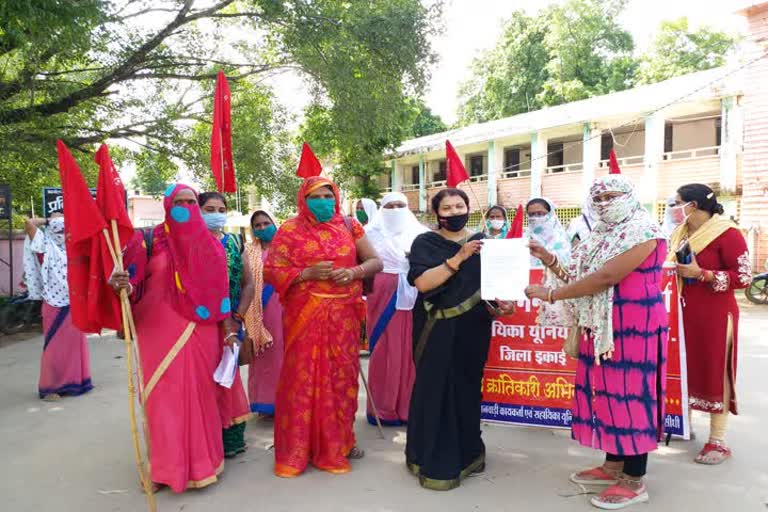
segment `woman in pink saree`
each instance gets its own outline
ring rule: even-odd
[[[167,485],[177,494],[188,488],[200,488],[215,482],[223,469],[222,425],[218,414],[217,391],[213,375],[221,356],[219,322],[231,315],[224,248],[209,233],[202,219],[195,192],[185,185],[171,185],[165,193],[166,222],[147,232],[138,231],[126,250],[125,261],[128,273],[115,273],[111,282],[116,289],[130,289],[143,371],[143,397],[149,430],[151,478],[156,487]]]

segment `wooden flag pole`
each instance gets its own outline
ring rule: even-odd
[[[142,486],[146,495],[150,512],[156,512],[156,507],[152,485],[151,478],[143,462],[138,435],[135,406],[136,394],[133,381],[132,344],[131,330],[127,321],[126,308],[128,298],[126,289],[120,292],[123,325],[123,329],[126,351],[126,362],[128,377],[129,414],[134,452],[137,468]],[[103,234],[117,270],[123,271],[122,253],[118,251],[120,247],[116,221],[112,219],[113,234],[115,238],[114,246],[105,228]]]

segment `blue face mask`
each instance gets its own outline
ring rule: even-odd
[[[253,229],[253,235],[258,239],[265,242],[271,242],[275,235],[277,230],[276,225],[272,224],[263,229]]]
[[[318,222],[324,223],[329,221],[334,216],[335,212],[336,201],[335,198],[309,198],[307,201],[307,206]]]
[[[221,231],[224,227],[226,223],[227,218],[225,213],[213,212],[215,213],[202,213],[202,217],[205,223],[209,230],[214,231]]]

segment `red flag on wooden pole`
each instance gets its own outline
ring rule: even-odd
[[[454,188],[461,183],[469,180],[469,176],[461,160],[450,141],[446,140],[446,182],[448,187]]]
[[[100,332],[100,326],[90,320],[88,312],[88,294],[91,277],[92,242],[95,236],[101,237],[106,225],[103,217],[91,195],[86,183],[73,157],[64,143],[58,139],[57,148],[65,216],[65,233],[68,268],[67,277],[69,288],[71,313],[74,324],[84,332]]]
[[[94,238],[92,250],[92,277],[96,274],[104,278],[100,280],[92,279],[89,294],[89,314],[92,323],[116,330],[120,329],[122,322],[121,306],[117,296],[107,283],[114,269],[114,261],[106,239],[114,240],[111,232],[104,232],[104,236]],[[125,189],[121,179],[112,161],[106,144],[102,144],[95,156],[95,160],[99,167],[96,203],[106,222],[116,224],[119,242],[117,250],[121,252],[133,235],[134,229],[125,206]],[[101,263],[102,273],[95,272],[97,260]]]
[[[307,142],[303,142],[301,157],[296,173],[296,175],[305,179],[315,176],[319,176],[322,172],[322,165],[315,155]]]
[[[611,148],[609,154],[609,174],[621,174],[621,171],[617,159],[615,152],[613,148]]]
[[[523,207],[520,203],[517,208],[509,230],[507,234],[506,238],[522,238],[523,234]]]
[[[219,71],[214,95],[213,116],[213,126],[211,138],[211,168],[216,182],[217,190],[221,192],[233,193],[237,191],[237,186],[233,162],[231,120],[231,96],[228,83],[223,72]]]

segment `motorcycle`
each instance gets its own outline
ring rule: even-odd
[[[751,284],[745,289],[745,293],[746,297],[751,303],[764,305],[768,303],[768,261],[766,261],[766,272],[761,273],[753,277]]]
[[[42,324],[42,302],[39,300],[31,300],[26,292],[12,297],[0,306],[0,331],[6,334],[14,334],[22,331],[30,326]]]

